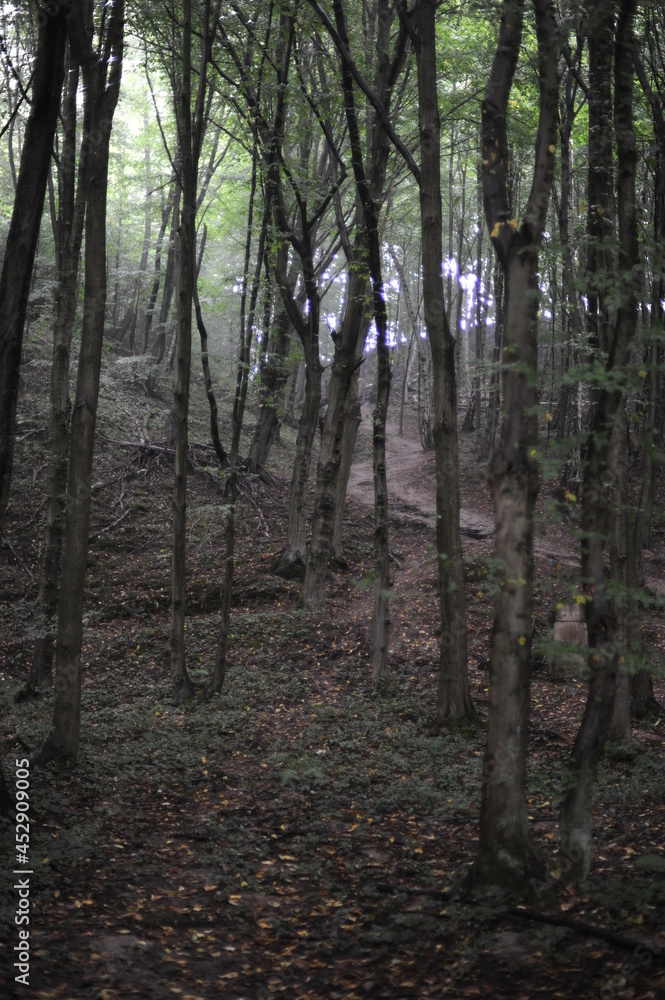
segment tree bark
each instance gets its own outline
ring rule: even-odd
[[[64,524],[69,446],[69,420],[71,405],[69,394],[70,350],[76,311],[80,255],[88,187],[88,164],[90,153],[90,133],[89,108],[87,104],[88,119],[83,122],[83,139],[76,186],[76,105],[79,71],[74,61],[70,59],[62,111],[64,138],[60,160],[59,185],[59,202],[60,264],[54,328],[49,421],[51,452],[49,490],[45,528],[40,565],[37,624],[42,631],[34,642],[29,687],[50,682],[54,651],[58,588]]]
[[[182,187],[180,219],[180,279],[178,292],[177,335],[175,358],[173,418],[175,434],[172,565],[171,572],[171,615],[170,648],[171,679],[175,696],[179,700],[189,699],[195,692],[186,667],[185,628],[186,604],[186,529],[188,450],[188,429],[192,336],[192,315],[196,278],[196,222],[198,166],[207,121],[205,110],[207,86],[207,74],[220,0],[216,1],[215,10],[211,13],[210,0],[205,0],[201,26],[201,46],[195,107],[192,113],[192,0],[184,0],[182,16],[182,75],[179,92],[174,94]]]
[[[455,353],[456,343],[447,320],[443,297],[442,262],[442,240],[443,226],[440,177],[440,122],[437,91],[435,37],[435,0],[420,0],[413,20],[417,36],[416,48],[418,71],[420,151],[420,203],[424,314],[432,354],[435,404],[434,433],[436,476],[436,516],[438,578],[441,638],[436,722],[447,720],[476,719],[469,688],[463,558],[460,528],[460,492],[457,423],[457,401]]]
[[[588,23],[590,66],[589,147],[589,225],[594,296],[588,295],[597,347],[607,352],[606,372],[622,371],[637,324],[635,261],[639,260],[635,195],[636,149],[632,112],[633,85],[632,34],[636,0],[621,0],[617,25],[614,33],[615,4],[595,5]],[[597,770],[603,754],[612,715],[618,664],[616,608],[607,587],[604,549],[612,531],[607,517],[606,486],[610,463],[611,432],[622,401],[622,389],[615,380],[598,391],[583,455],[582,528],[582,577],[585,582],[585,607],[590,656],[591,677],[584,714],[570,757],[565,793],[560,810],[561,852],[569,861],[568,881],[577,882],[589,875],[592,853],[592,802]],[[620,251],[616,262],[606,248],[613,233],[611,147],[613,130],[617,141],[617,197]],[[611,101],[611,62],[614,48],[614,122]],[[605,299],[610,280],[613,299],[619,293],[619,307]]]
[[[35,254],[38,240],[64,74],[64,62],[67,33],[67,7],[59,5],[53,15],[40,19],[33,83],[32,104],[26,127],[16,187],[13,211],[7,238],[0,281],[0,543],[3,536],[11,483],[19,376],[25,322]]]
[[[488,734],[484,761],[478,850],[471,880],[510,892],[522,888],[520,881],[543,871],[531,841],[526,802],[526,765],[530,699],[533,562],[533,512],[538,489],[536,390],[538,292],[538,245],[542,240],[552,182],[556,142],[558,90],[556,31],[553,8],[548,0],[534,0],[539,64],[539,122],[532,187],[522,223],[511,217],[508,187],[509,155],[506,126],[509,98],[521,44],[524,3],[520,1],[503,4],[499,39],[482,108],[482,143],[484,206],[490,236],[505,274],[506,296],[502,382],[504,407],[500,436],[489,470],[496,515],[495,550],[500,569],[491,642]]]
[[[91,496],[90,492],[106,303],[106,211],[110,134],[121,82],[124,27],[124,1],[114,0],[107,23],[106,60],[97,56],[92,49],[82,3],[73,3],[70,38],[74,56],[81,66],[89,110],[86,115],[91,129],[82,141],[89,144],[89,179],[87,200],[84,303],[76,395],[72,416],[62,567],[62,579],[58,610],[53,728],[39,756],[41,760],[53,757],[73,766],[77,757],[80,733],[82,614],[88,547]]]
[[[329,562],[333,553],[333,537],[336,505],[338,501],[337,487],[342,459],[342,445],[344,433],[344,419],[354,376],[361,363],[362,345],[366,331],[365,317],[368,285],[366,272],[361,262],[350,267],[348,293],[343,317],[336,343],[328,392],[328,406],[323,428],[317,474],[316,498],[312,523],[312,532],[303,591],[304,604],[311,608],[324,606]]]

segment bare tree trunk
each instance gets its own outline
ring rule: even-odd
[[[591,319],[596,323],[597,347],[607,353],[606,372],[623,369],[637,325],[635,262],[639,260],[635,196],[636,148],[632,114],[633,85],[632,36],[636,0],[621,0],[615,35],[614,27],[615,4],[589,7],[590,102],[589,113],[589,224],[595,295],[589,297]],[[585,608],[590,654],[591,677],[584,714],[571,754],[560,813],[561,852],[571,862],[567,878],[571,883],[585,879],[590,870],[592,851],[592,805],[594,784],[612,717],[617,669],[617,612],[606,585],[604,547],[610,533],[604,484],[610,463],[610,435],[622,398],[622,390],[615,385],[598,392],[583,457],[584,467],[582,498],[582,576],[585,581]],[[614,39],[614,130],[617,140],[618,211],[619,227],[619,274],[606,248],[613,234],[611,65]],[[621,304],[607,303],[605,293],[611,278],[614,289],[621,288]]]
[[[76,762],[80,733],[82,614],[88,547],[91,496],[90,492],[106,304],[106,212],[110,133],[119,95],[122,66],[124,23],[124,1],[114,0],[107,23],[107,41],[108,61],[99,58],[92,49],[81,4],[72,3],[70,41],[74,57],[81,66],[85,85],[86,119],[90,123],[89,174],[86,220],[85,283],[82,329],[75,403],[72,414],[61,588],[59,601],[53,727],[38,758],[45,759],[55,758],[72,765]]]
[[[11,483],[19,376],[26,312],[35,255],[38,240],[64,73],[64,62],[67,31],[67,10],[59,4],[54,15],[40,19],[39,31],[33,80],[32,103],[26,127],[12,214],[0,277],[0,543],[3,535]]]
[[[443,297],[442,262],[442,240],[443,226],[440,175],[440,123],[436,75],[435,31],[435,0],[421,0],[414,19],[417,36],[420,147],[421,155],[420,198],[424,312],[433,361],[435,411],[434,432],[436,475],[436,514],[438,579],[441,635],[437,713],[437,722],[476,718],[469,690],[463,559],[460,528],[460,506],[455,341],[446,318]]]
[[[247,395],[249,363],[260,277],[269,222],[269,207],[265,206],[259,235],[255,271],[250,294],[249,309],[247,313],[247,288],[254,230],[254,216],[257,185],[258,137],[255,130],[253,145],[251,178],[245,248],[244,272],[240,306],[240,337],[233,411],[229,467],[225,487],[226,512],[225,517],[225,556],[221,595],[222,597],[215,670],[208,689],[208,695],[221,692],[226,674],[230,625],[231,602],[234,582],[235,558],[235,511],[237,499],[238,468],[240,444]]]
[[[268,338],[261,357],[260,374],[260,404],[253,436],[248,453],[247,469],[254,474],[265,468],[273,442],[279,431],[281,422],[280,411],[289,372],[288,357],[290,348],[292,326],[287,312],[282,304],[272,323],[269,335],[264,329],[264,336]],[[282,276],[279,283],[286,283],[293,292],[296,276],[294,267],[289,275],[288,264],[288,246],[285,242],[278,252],[277,267]]]
[[[176,188],[176,182],[174,182],[162,207],[162,215],[160,227],[157,238],[155,252],[153,282],[145,315],[141,346],[141,353],[145,355],[148,349],[150,332],[161,279],[162,250],[168,223],[172,215]]]
[[[523,889],[519,881],[542,872],[542,866],[531,842],[526,801],[526,766],[530,700],[533,563],[533,512],[538,489],[536,390],[538,290],[538,245],[543,237],[554,168],[558,107],[557,38],[553,7],[548,0],[534,0],[539,61],[539,122],[532,187],[521,225],[511,214],[508,188],[509,156],[506,122],[510,91],[522,41],[523,2],[502,5],[500,34],[483,105],[482,141],[484,206],[490,236],[506,276],[506,307],[504,337],[504,364],[502,378],[504,409],[500,437],[491,462],[490,479],[496,514],[495,551],[500,568],[490,649],[489,720],[484,763],[478,850],[472,874],[473,881],[509,892]]]
[[[162,298],[152,351],[157,365],[162,364],[164,360],[166,351],[166,326],[170,311],[176,281],[178,250],[178,221],[180,217],[181,187],[180,179],[176,177],[172,209],[172,220]]]
[[[55,638],[58,587],[64,525],[69,445],[69,420],[71,405],[69,394],[70,347],[74,326],[78,286],[79,263],[88,186],[87,166],[90,153],[90,122],[84,120],[78,184],[76,188],[76,106],[79,72],[74,60],[70,60],[63,103],[63,116],[64,139],[60,162],[59,187],[59,217],[58,229],[62,236],[54,328],[49,423],[51,442],[50,478],[45,530],[41,553],[37,624],[43,630],[34,643],[29,687],[50,682]]]
[[[500,370],[504,325],[504,289],[505,279],[499,261],[496,259],[493,277],[495,312],[494,335],[494,343],[489,385],[487,414],[481,437],[480,458],[487,461],[493,456],[496,432],[499,420],[501,397],[501,385]]]
[[[198,80],[194,111],[192,113],[192,0],[184,0],[182,16],[182,74],[179,91],[173,94],[177,119],[182,195],[180,218],[180,276],[178,294],[178,323],[175,362],[173,418],[175,435],[172,565],[171,572],[171,616],[170,647],[171,679],[176,698],[181,701],[190,698],[195,692],[186,667],[185,628],[186,606],[186,529],[188,450],[188,422],[190,387],[192,335],[192,312],[196,279],[196,220],[198,165],[207,121],[206,112],[207,72],[220,2],[216,0],[215,9],[211,14],[210,0],[205,0],[200,33],[200,58],[197,70]]]
[[[329,561],[333,552],[334,517],[337,498],[337,486],[342,457],[342,444],[344,432],[344,417],[354,376],[361,362],[358,349],[364,340],[366,329],[365,315],[368,286],[366,273],[357,265],[350,268],[348,294],[343,318],[336,343],[328,394],[328,405],[323,428],[317,474],[316,500],[312,524],[312,533],[303,591],[304,602],[309,607],[320,607],[324,604]]]
[[[346,567],[343,542],[344,538],[343,525],[346,494],[358,431],[362,420],[361,407],[358,388],[360,363],[362,359],[363,345],[367,330],[365,329],[356,357],[357,365],[353,373],[342,420],[343,430],[340,452],[340,461],[336,489],[332,545],[333,558],[341,567]]]
[[[367,263],[372,285],[374,316],[377,332],[377,393],[373,421],[373,454],[375,509],[374,544],[375,556],[375,603],[373,633],[373,661],[372,684],[375,689],[388,671],[390,625],[390,600],[388,494],[386,473],[385,432],[391,380],[390,361],[387,339],[387,317],[382,278],[381,254],[376,193],[381,187],[379,181],[388,158],[378,154],[382,144],[388,145],[384,126],[377,121],[374,125],[375,134],[374,161],[366,173],[355,104],[353,75],[344,51],[350,51],[345,14],[341,0],[334,0],[333,6],[337,31],[341,40],[341,70],[345,112],[351,147],[351,157],[357,193],[361,204],[367,250]],[[403,61],[405,37],[401,29],[393,58],[388,65],[390,27],[394,13],[384,0],[377,2],[377,52],[386,65],[386,91],[388,95]]]

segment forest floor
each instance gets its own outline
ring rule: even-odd
[[[274,483],[242,478],[230,670],[221,696],[179,708],[172,701],[169,682],[169,552],[172,470],[165,456],[142,454],[116,442],[135,440],[151,401],[118,381],[105,387],[95,479],[83,656],[82,731],[78,765],[71,774],[45,767],[30,776],[30,990],[13,983],[12,956],[16,944],[13,827],[2,827],[1,996],[102,1000],[130,997],[319,1000],[341,998],[487,997],[508,1000],[548,997],[641,1000],[665,996],[665,779],[663,764],[664,715],[636,724],[631,751],[611,754],[602,765],[594,814],[596,840],[592,873],[581,889],[561,888],[557,878],[557,795],[585,701],[583,669],[569,667],[562,682],[553,680],[541,651],[533,675],[528,797],[533,836],[550,873],[526,904],[499,904],[468,896],[464,881],[476,849],[484,729],[433,735],[438,662],[433,455],[422,451],[410,413],[401,438],[391,415],[388,448],[394,586],[389,683],[371,695],[372,531],[371,419],[364,419],[346,507],[348,569],[331,576],[326,611],[317,614],[300,607],[298,584],[273,575],[269,567],[284,543],[292,433],[285,430],[271,462]],[[6,547],[0,561],[0,704],[3,716],[2,765],[12,785],[15,759],[34,756],[49,731],[53,694],[15,706],[12,695],[27,676],[45,483],[44,404],[49,369],[33,366],[22,395],[15,489]],[[190,476],[188,664],[193,678],[202,687],[211,674],[216,650],[222,546],[219,478],[201,467]],[[488,706],[488,646],[492,609],[492,504],[473,436],[461,437],[462,494],[472,697],[483,718]],[[547,487],[539,500],[535,637],[546,644],[556,605],[576,589],[575,506],[563,521]],[[665,530],[659,520],[647,562],[648,584],[656,590],[665,582]],[[643,636],[651,663],[665,646],[662,614],[644,615]],[[191,434],[205,442],[205,410]],[[656,697],[665,706],[663,671],[655,681]]]

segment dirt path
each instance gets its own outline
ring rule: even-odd
[[[433,452],[423,452],[416,425],[412,422],[405,423],[404,435],[400,436],[397,422],[388,422],[386,435],[387,470],[391,516],[396,523],[407,520],[434,528],[435,524],[435,477]],[[460,460],[467,467],[461,469],[463,493],[460,523],[462,535],[473,539],[492,540],[494,535],[494,519],[486,485],[474,468],[475,459],[463,452],[468,443],[462,442]],[[579,557],[567,528],[561,524],[552,524],[545,538],[535,538],[534,549],[537,557],[569,566],[578,566]],[[348,492],[361,502],[370,506],[374,503],[373,468],[371,455],[354,460],[349,479]],[[365,438],[364,457],[371,449],[372,412],[364,409],[360,432]]]
[[[407,520],[433,527],[435,523],[436,495],[433,453],[424,453],[417,431],[408,425],[401,437],[397,423],[389,422],[386,431],[387,475],[392,512],[401,520]],[[370,506],[374,505],[373,467],[371,457],[356,460],[352,465],[347,492],[361,502]],[[461,526],[463,535],[481,539],[494,537],[494,520],[480,512],[464,507],[461,512]],[[364,433],[369,441],[371,432],[371,411],[363,412],[363,422],[360,433]]]

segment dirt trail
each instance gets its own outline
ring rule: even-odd
[[[405,426],[404,434],[400,437],[398,424],[389,420],[386,431],[387,472],[391,515],[394,523],[407,520],[435,528],[435,482],[433,453],[424,452],[414,423]],[[474,484],[468,468],[460,470],[463,482],[466,473],[467,479],[460,516],[461,535],[476,539],[494,539],[494,517],[487,510],[486,487],[479,482]],[[546,539],[535,538],[534,549],[536,556],[570,566],[578,566],[579,556],[566,528],[560,525],[550,527]],[[354,460],[349,479],[348,492],[361,502],[373,506],[374,500],[373,469],[371,457]],[[360,431],[369,440],[372,423],[371,411],[363,410],[363,421]],[[478,509],[468,505],[478,496]],[[462,442],[461,447],[469,446]]]
[[[419,437],[407,431],[400,437],[397,423],[389,422],[386,429],[386,450],[389,497],[392,515],[401,520],[408,520],[435,527],[436,491],[432,453],[424,453]],[[371,457],[355,460],[352,465],[347,492],[363,503],[374,506],[373,467]],[[476,538],[492,538],[494,531],[494,520],[479,512],[464,508],[461,512],[461,526],[463,534]],[[371,412],[363,413],[363,423],[360,429],[371,427]]]

